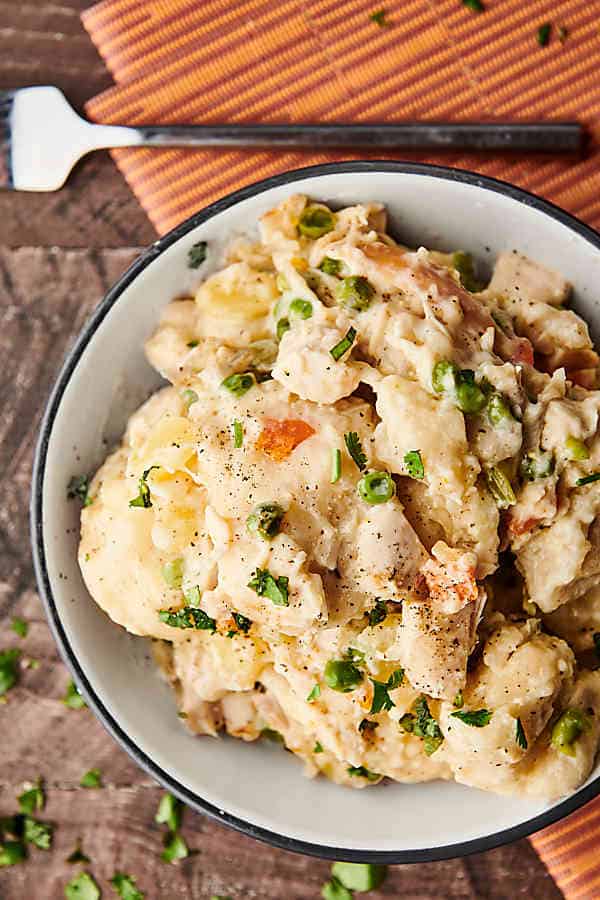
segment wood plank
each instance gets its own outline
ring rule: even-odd
[[[26,864],[0,870],[1,900],[60,900],[73,870],[65,861],[79,837],[92,861],[89,867],[103,888],[103,897],[114,896],[108,881],[116,869],[134,874],[149,900],[207,899],[214,893],[259,900],[309,900],[317,897],[330,869],[327,863],[270,848],[187,810],[183,830],[187,843],[197,852],[175,867],[159,860],[163,830],[153,822],[161,791],[112,740],[89,710],[71,711],[60,702],[69,676],[57,652],[36,593],[29,555],[27,509],[33,448],[43,405],[65,350],[102,294],[138,252],[134,247],[120,250],[72,250],[23,247],[19,249],[0,248],[0,351],[3,361],[2,387],[3,413],[0,422],[0,647],[21,646],[24,658],[39,660],[39,669],[23,668],[20,682],[0,708],[0,733],[3,737],[0,776],[0,816],[13,812],[24,781],[44,776],[49,802],[42,816],[56,824],[54,848],[48,852],[33,850]],[[560,900],[561,896],[528,842],[523,842],[460,860],[394,868],[382,889],[368,896],[410,900],[506,900],[525,896],[537,900]],[[101,769],[105,786],[96,792],[79,787],[80,776],[92,766]],[[9,628],[14,614],[29,621],[29,634],[21,641]]]

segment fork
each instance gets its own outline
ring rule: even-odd
[[[219,124],[212,125],[110,126],[93,124],[79,116],[69,104],[61,91],[54,86],[38,86],[0,93],[0,187],[26,191],[52,191],[61,188],[78,159],[92,150],[123,147],[295,148],[313,150],[327,148],[364,148],[370,150],[444,150],[578,152],[582,148],[584,131],[578,122],[470,123],[445,123],[425,122],[349,124]]]

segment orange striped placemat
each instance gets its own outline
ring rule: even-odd
[[[129,124],[216,122],[396,121],[405,119],[572,118],[587,124],[593,138],[589,153],[581,160],[540,156],[515,158],[458,154],[404,154],[400,157],[464,167],[510,181],[544,196],[600,229],[600,8],[597,0],[507,0],[483,0],[485,11],[477,14],[458,0],[199,0],[104,0],[83,14],[83,22],[115,78],[116,85],[88,103],[87,112],[94,121]],[[369,154],[120,149],[112,155],[159,232],[163,233],[203,206],[237,188],[276,173],[317,162],[364,157]],[[600,799],[531,839],[568,900],[600,898],[600,863],[595,843],[600,840]],[[537,43],[537,29],[544,21],[553,23],[552,39],[546,48]],[[388,24],[381,28],[369,17],[384,5]],[[376,153],[377,157],[395,158],[400,155]]]

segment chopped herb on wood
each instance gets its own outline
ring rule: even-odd
[[[370,20],[380,27],[385,27],[389,24],[386,19],[387,13],[385,9],[381,9],[369,15]]]
[[[28,632],[28,625],[26,621],[19,617],[13,617],[11,624],[12,629],[20,638],[25,638]]]
[[[115,891],[122,900],[144,900],[146,894],[136,888],[136,880],[134,877],[117,871],[110,881]]]
[[[538,43],[541,47],[545,47],[549,44],[550,40],[552,27],[551,23],[547,22],[538,27],[537,34],[537,39]]]
[[[65,887],[65,894],[66,900],[100,900],[101,894],[97,884],[91,875],[87,872],[81,872],[72,879]]]
[[[83,775],[80,781],[80,785],[85,788],[94,789],[102,787],[102,782],[100,770],[96,768],[93,768]]]
[[[481,0],[462,0],[464,6],[475,12],[483,12],[485,9],[485,7]]]
[[[62,702],[68,707],[72,709],[81,709],[86,707],[86,703],[72,679],[68,684],[65,695],[62,699]]]
[[[17,683],[19,671],[18,665],[21,651],[16,648],[12,648],[0,652],[0,696],[3,696]]]

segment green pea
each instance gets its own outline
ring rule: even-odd
[[[457,366],[449,360],[444,359],[437,362],[434,366],[432,373],[432,385],[435,392],[440,394],[445,393],[454,393],[456,388],[459,377],[459,371]]]
[[[385,879],[387,874],[387,867],[383,865],[337,862],[332,865],[332,874],[346,889],[362,892],[366,892],[377,889],[381,885]]]
[[[578,461],[590,459],[590,454],[585,442],[570,435],[566,440],[565,444],[565,448],[568,458],[571,460]]]
[[[494,392],[489,398],[487,404],[487,413],[490,423],[495,426],[499,426],[507,423],[514,418],[509,405],[505,398],[500,393]]]
[[[229,376],[222,381],[221,386],[225,388],[235,396],[239,397],[246,393],[256,382],[254,375],[248,372],[246,373],[236,373]]]
[[[289,311],[289,317],[293,318],[301,319],[305,320],[313,316],[313,307],[311,302],[298,298],[290,302]]]
[[[333,213],[326,208],[322,207],[309,205],[305,209],[300,217],[298,224],[298,230],[301,235],[312,239],[316,239],[333,230],[335,226],[335,219]]]
[[[183,576],[183,559],[178,558],[163,565],[161,572],[164,580],[170,588],[177,589],[181,587]]]
[[[581,710],[576,708],[568,708],[560,717],[553,727],[551,738],[551,744],[558,751],[570,756],[575,756],[574,744],[584,732],[590,731],[592,725],[590,717]]]
[[[481,411],[486,405],[486,398],[484,393],[480,387],[474,382],[466,381],[461,381],[456,388],[456,399],[458,407],[465,413],[470,414],[475,414]]]
[[[340,273],[342,266],[341,261],[330,257],[325,256],[318,267],[321,271],[328,275],[336,276]]]
[[[344,306],[359,311],[366,310],[369,306],[374,293],[374,289],[367,279],[362,276],[350,276],[343,279],[337,286],[336,292],[338,302]]]
[[[330,688],[339,692],[349,692],[355,689],[363,681],[363,674],[350,660],[334,660],[327,661],[324,672],[324,679],[326,683]]]
[[[290,323],[288,318],[284,317],[277,320],[276,331],[278,340],[282,339],[284,333],[290,329]]]
[[[285,513],[282,507],[275,503],[262,503],[255,507],[253,511],[248,517],[246,522],[247,530],[252,534],[257,534],[265,540],[270,541],[280,532],[281,522]]]
[[[358,483],[358,491],[360,496],[369,504],[374,505],[385,503],[393,497],[395,492],[395,484],[389,472],[373,471],[362,476]]]

